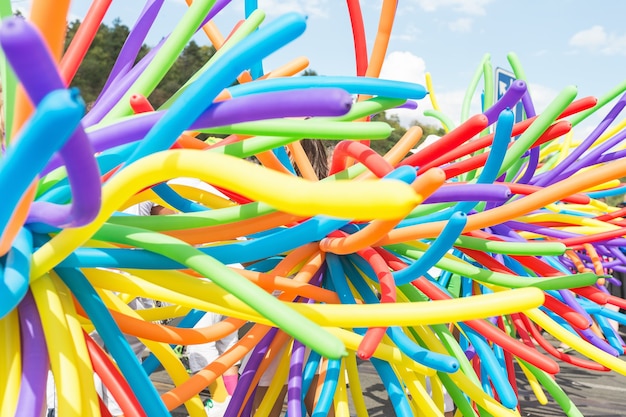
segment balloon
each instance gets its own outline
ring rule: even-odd
[[[623,194],[625,82],[600,97],[577,97],[577,87],[567,86],[540,112],[517,55],[506,55],[517,80],[496,101],[491,56],[483,56],[462,102],[460,120],[453,120],[437,102],[431,75],[426,73],[425,84],[379,79],[396,19],[397,1],[383,0],[370,58],[359,2],[347,1],[353,39],[356,74],[296,76],[310,65],[306,57],[296,57],[278,68],[268,68],[265,58],[300,37],[308,29],[305,15],[285,13],[267,22],[256,1],[246,1],[243,16],[221,36],[222,12],[233,7],[229,0],[188,1],[189,10],[140,61],[136,58],[149,30],[155,30],[163,0],[147,0],[88,114],[78,91],[66,86],[77,72],[111,1],[95,1],[66,52],[62,53],[62,29],[69,5],[34,2],[29,18],[15,19],[7,2],[1,4],[0,46],[7,61],[0,63],[6,133],[0,163],[0,325],[5,336],[0,355],[1,415],[39,415],[43,410],[47,369],[54,373],[59,415],[111,415],[94,386],[95,373],[126,415],[166,415],[183,404],[191,417],[205,414],[199,394],[236,363],[250,356],[224,414],[228,416],[263,414],[285,401],[290,416],[306,415],[304,400],[310,389],[320,394],[312,414],[367,415],[356,358],[371,363],[398,415],[443,415],[444,397],[448,394],[462,415],[517,416],[519,404],[515,365],[519,366],[541,404],[547,402],[544,388],[570,416],[581,413],[558,385],[559,360],[592,372],[625,372],[623,341],[610,322],[626,323],[626,315],[605,306],[626,307],[607,287],[621,283],[611,272],[626,272],[625,210],[609,200]],[[202,28],[217,52],[158,107],[148,99],[190,40]],[[428,95],[434,109],[423,112],[443,125],[444,134],[422,146],[423,128],[413,125],[385,152],[377,152],[370,141],[389,139],[394,127],[371,117],[394,108],[418,108]],[[212,342],[243,328],[248,321],[251,327],[234,346],[194,375],[189,375],[173,348]],[[326,172],[316,169],[303,144],[320,139],[325,149],[334,149]],[[573,128],[611,102],[610,110],[583,141]],[[174,214],[143,217],[124,212],[128,207],[149,202],[172,210]],[[173,383],[171,389],[160,395],[149,375],[160,366]],[[124,335],[138,337],[151,353],[141,365]],[[214,326],[194,328],[199,317],[209,310],[229,317]],[[135,311],[127,304],[137,296],[161,301],[169,305]],[[262,375],[275,360],[277,369],[263,399],[258,397]],[[575,349],[577,356],[562,352],[541,330]],[[470,103],[479,91],[482,111],[470,115]],[[515,120],[511,108],[522,103],[523,120]],[[104,341],[105,351],[90,333],[95,329]],[[182,318],[177,325],[158,321]]]
[[[48,375],[49,364],[47,346],[40,341],[44,338],[41,321],[32,295],[29,290],[25,295],[18,308],[23,343],[22,378],[20,385],[20,392],[15,414],[27,416],[35,416],[40,415],[45,403],[46,385],[46,379]]]
[[[65,206],[34,203],[30,220],[38,221],[42,218],[56,226],[83,225],[93,220],[100,206],[99,176],[92,149],[82,128],[78,127],[60,150],[61,157],[68,162],[67,168],[74,197],[72,204]],[[64,82],[57,70],[53,59],[36,29],[20,18],[10,18],[0,28],[0,43],[9,61],[33,103],[37,105],[53,90],[65,88]],[[23,48],[31,50],[32,54],[23,54]],[[46,76],[41,76],[40,70]]]
[[[132,63],[136,58],[148,32],[153,24],[160,9],[163,4],[164,0],[152,0],[147,1],[141,13],[132,29],[121,50],[105,84],[102,89],[99,98],[104,96],[113,80],[126,73],[131,69]],[[97,99],[95,105],[99,104]]]
[[[28,289],[30,262],[33,250],[32,236],[29,230],[23,228],[18,235],[11,249],[7,255],[6,262],[1,283],[2,289],[0,292],[1,302],[0,319],[17,307],[21,300],[26,296]]]
[[[69,84],[76,73],[81,62],[85,56],[90,45],[93,40],[106,12],[111,4],[112,0],[101,0],[93,2],[89,9],[81,25],[80,25],[72,42],[63,56],[60,63],[60,68],[62,77],[66,84]]]
[[[0,185],[7,193],[5,203],[0,209],[0,219],[3,225],[7,224],[13,209],[36,177],[37,173],[45,164],[48,157],[65,144],[72,132],[79,122],[83,107],[82,103],[75,91],[58,90],[45,97],[38,109],[21,132],[20,140],[15,142],[8,148],[4,158],[0,162]],[[49,140],[44,144],[38,145],[38,151],[34,156],[30,150],[42,135],[49,133],[54,128],[56,133],[49,136]],[[25,158],[29,158],[29,168],[22,170],[21,164]],[[23,173],[19,175],[15,174],[21,171]]]

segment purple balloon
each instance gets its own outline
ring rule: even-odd
[[[617,357],[621,356],[620,355],[619,351],[605,341],[599,337],[590,329],[586,329],[584,330],[578,330],[586,341],[590,343],[598,348],[611,355]]]
[[[527,240],[520,236],[516,231],[505,225],[494,225],[489,229],[493,229],[493,234],[499,235],[503,240],[515,242],[526,242]]]
[[[302,417],[302,376],[306,347],[300,342],[294,340],[294,346],[292,351],[292,355],[290,359],[290,365],[288,381],[288,389],[287,393],[288,401],[288,415],[291,417]]]
[[[586,318],[590,327],[593,322],[590,316],[587,311],[582,308],[576,299],[569,290],[558,290],[559,293],[563,299],[563,302],[577,312]]]
[[[613,152],[599,156],[596,161],[585,161],[583,168],[596,164],[604,164],[616,160],[626,158],[626,150],[621,150],[619,151]],[[626,188],[623,186],[619,188]]]
[[[492,106],[483,113],[487,117],[489,125],[490,125],[496,122],[498,117],[502,111],[513,108],[527,92],[527,84],[522,80],[515,80],[510,86],[499,100]]]
[[[561,239],[577,237],[581,237],[582,235],[570,232],[558,230],[551,228],[521,222],[511,221],[503,223],[506,225],[516,230],[520,230],[527,231]],[[626,246],[626,238],[615,238],[602,242],[604,246]]]
[[[114,80],[118,79],[120,75],[126,74],[133,65],[150,29],[153,25],[156,18],[165,0],[149,0],[144,7],[134,26],[131,30],[127,38],[122,47],[114,65],[105,84],[96,100],[96,104],[105,93]]]
[[[142,12],[123,47],[111,72],[90,113],[86,116],[84,121],[86,126],[90,126],[99,122],[106,115],[128,90],[154,57],[167,38],[167,35],[155,46],[131,69],[148,31],[152,26],[164,0],[153,0],[151,4],[147,4]],[[198,31],[232,0],[218,0],[197,30]]]
[[[240,406],[243,402],[244,398],[250,387],[253,379],[258,370],[258,368],[278,330],[276,327],[269,330],[269,331],[254,348],[245,368],[240,377],[234,392],[225,412],[224,417],[236,417],[238,414]],[[250,399],[252,400],[253,395]]]
[[[600,163],[603,153],[623,142],[626,137],[626,132],[621,130],[618,134],[614,135],[602,143],[595,147],[586,155],[572,163],[559,177],[559,179],[563,179],[572,175],[576,172],[588,166]]]
[[[83,119],[83,124],[88,127],[100,122],[104,117],[120,100],[149,64],[152,60],[164,42],[163,39],[158,45],[153,48],[126,74],[120,74],[113,80],[112,85],[109,89],[108,94],[98,99],[97,103],[92,108]]]
[[[207,23],[211,20],[225,7],[233,0],[216,0],[215,4],[213,6],[201,24],[198,29],[199,30]]]
[[[190,129],[201,129],[250,121],[286,117],[298,117],[314,116],[331,117],[345,115],[352,107],[352,97],[344,90],[336,88],[313,88],[308,89],[271,92],[239,97],[213,104],[191,125]],[[101,152],[117,146],[141,140],[160,118],[164,116],[165,111],[156,111],[139,115],[93,131],[88,134],[91,143],[95,152]],[[62,165],[61,159],[55,156],[43,171],[45,174]],[[302,100],[302,94],[307,94],[307,100]],[[261,105],[265,103],[272,105]]]
[[[406,100],[406,102],[398,106],[395,107],[399,109],[401,109],[399,108],[414,110],[418,108],[418,104],[417,101],[413,100]]]
[[[529,154],[528,166],[526,168],[522,177],[518,181],[519,183],[528,184],[532,179],[535,174],[537,168],[539,163],[540,151],[539,147],[534,147],[530,149]],[[530,95],[528,91],[523,95],[521,100],[527,117],[530,118],[536,116],[536,113]]]
[[[30,214],[38,221],[57,227],[75,227],[87,224],[93,220],[100,210],[101,198],[101,187],[99,170],[94,157],[94,152],[82,127],[80,125],[59,152],[61,157],[67,164],[67,170],[73,197],[69,205],[55,205],[33,203]],[[54,60],[41,35],[33,25],[22,18],[16,17],[5,19],[0,26],[0,42],[6,57],[30,98],[36,107],[47,94],[53,91],[66,88]]]
[[[447,185],[439,188],[429,197],[424,202],[425,204],[466,201],[505,201],[511,197],[511,192],[508,186],[496,184],[456,184],[452,185]]]
[[[596,141],[600,136],[616,118],[626,105],[626,94],[624,94],[607,115],[586,139],[566,156],[561,163],[549,171],[539,176],[532,182],[534,185],[543,186],[557,182],[562,179],[571,175],[572,171],[570,171],[571,166],[576,164],[576,162]],[[566,171],[570,175],[565,175]]]
[[[94,156],[94,152],[83,129],[79,128],[68,141],[68,145],[72,141],[72,149],[66,145],[60,150],[61,158],[68,163],[66,167],[73,198],[72,203],[63,205],[41,201],[34,201],[25,223],[42,223],[59,227],[76,227],[88,224],[96,217],[100,209],[101,199],[101,187],[99,171]]]
[[[303,369],[306,352],[306,346],[297,340],[294,340],[294,345],[292,351],[292,356],[290,359],[290,366],[288,380],[288,389],[287,393],[288,401],[288,415],[291,417],[298,417],[302,416],[302,383]],[[320,286],[323,280],[324,274],[321,268],[312,277],[309,283],[316,286]],[[305,298],[300,301],[309,304],[313,304],[314,300]]]
[[[32,417],[40,417],[44,411],[46,394],[46,388],[49,365],[48,353],[42,326],[37,308],[30,289],[18,306],[21,335],[22,357],[22,373],[20,389],[15,416]]]

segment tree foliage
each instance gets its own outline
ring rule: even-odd
[[[79,89],[86,104],[95,101],[102,90],[130,32],[129,28],[116,18],[110,27],[105,24],[100,25],[96,35],[71,84]],[[149,100],[156,109],[183,85],[197,71],[214,55],[215,49],[210,46],[200,46],[192,40],[186,47],[172,67],[150,96]],[[75,35],[81,23],[78,19],[68,24],[65,45],[66,50]],[[145,43],[141,48],[135,63],[141,59],[151,50]]]
[[[372,140],[370,143],[370,147],[378,153],[382,155],[386,153],[403,137],[406,132],[405,128],[401,126],[400,121],[397,115],[390,115],[388,118],[385,112],[381,112],[371,116],[370,121],[385,122],[391,126],[393,130],[388,138],[383,140]]]
[[[79,89],[84,100],[88,103],[95,101],[105,84],[109,74],[114,65],[116,60],[123,45],[130,32],[127,26],[123,25],[119,19],[115,19],[111,27],[101,24],[92,43],[77,72],[72,81],[71,85]],[[68,25],[65,43],[65,47],[67,50],[81,23],[79,20],[75,20]],[[141,52],[142,57],[147,52],[148,47],[144,45]]]
[[[130,33],[130,29],[117,18],[110,26],[103,24],[99,27],[98,31],[71,84],[79,89],[86,103],[92,103],[97,99],[104,86],[126,40]],[[177,91],[201,68],[208,62],[215,52],[214,46],[201,46],[191,40],[162,80],[148,98],[151,103],[155,108],[159,107]],[[384,154],[388,151],[403,137],[407,129],[402,126],[398,117],[381,112],[372,116],[371,121],[382,121],[388,123],[393,129],[391,135],[385,140],[371,140],[371,147],[380,154]],[[419,125],[424,131],[423,139],[432,134],[440,136],[444,134],[443,129],[430,125],[423,125],[415,120],[412,125]],[[68,24],[65,48],[69,46],[81,23],[78,19]],[[139,61],[150,51],[150,47],[143,44],[135,62]],[[314,76],[319,74],[314,70],[308,69],[303,72],[301,76]]]
[[[185,48],[170,70],[149,98],[151,103],[157,108],[173,95],[177,91],[200,69],[206,64],[216,51],[213,46],[199,46],[195,41],[191,41]]]
[[[399,117],[395,114],[387,115],[384,111],[371,117],[371,121],[380,121],[385,122],[393,128],[392,132],[388,138],[384,140],[371,141],[370,147],[380,154],[384,154],[390,150],[405,134],[407,130],[400,123]],[[423,133],[421,138],[416,146],[420,144],[428,136],[433,135],[441,137],[445,132],[443,128],[432,125],[424,124],[415,119],[411,124],[411,126],[417,126],[422,129]]]

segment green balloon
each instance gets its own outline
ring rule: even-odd
[[[568,417],[585,417],[562,389],[552,378],[543,371],[524,361],[518,358],[515,358],[526,366],[531,373],[535,376],[538,381],[550,394],[564,411]]]
[[[142,229],[119,225],[105,224],[94,237],[100,240],[134,246],[165,256],[190,268],[206,277],[247,304],[253,309],[287,333],[327,358],[339,359],[347,354],[344,344],[341,340],[287,306],[268,293],[230,269],[218,261],[186,243],[172,237]]]
[[[454,260],[444,257],[436,265],[438,268],[488,284],[509,288],[514,288],[535,287],[544,290],[554,290],[576,288],[592,285],[597,282],[598,276],[592,273],[584,273],[555,277],[537,278],[512,275],[496,272],[486,269],[479,268],[473,265]],[[405,244],[387,245],[389,249],[400,254],[417,260],[424,252]]]

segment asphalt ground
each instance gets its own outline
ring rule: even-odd
[[[626,416],[626,377],[614,372],[601,372],[585,370],[559,361],[561,369],[555,380],[585,417],[621,417]],[[359,362],[359,374],[366,406],[370,417],[380,417],[395,416],[396,414],[390,402],[382,381],[369,362]],[[521,415],[527,417],[547,417],[566,416],[567,414],[546,391],[548,402],[545,406],[538,402],[523,373],[518,369],[517,377]],[[165,392],[173,387],[165,371],[158,371],[151,376],[159,392]],[[174,417],[187,417],[187,412],[182,406],[171,412]],[[202,392],[201,397],[206,398],[206,394]]]

